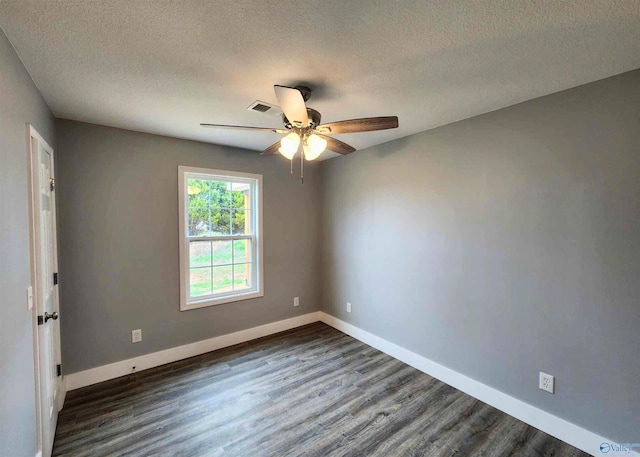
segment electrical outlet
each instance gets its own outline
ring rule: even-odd
[[[137,343],[142,341],[142,331],[141,329],[137,329],[132,331],[132,343]]]
[[[554,376],[541,372],[540,371],[539,378],[539,387],[540,389],[548,392],[553,394],[554,393],[555,381]]]
[[[299,302],[299,297],[294,297],[293,307],[294,305],[294,307],[298,307],[300,303]]]
[[[352,312],[352,307],[351,303],[347,302],[346,305],[347,312],[350,313]]]

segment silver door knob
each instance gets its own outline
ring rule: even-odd
[[[44,320],[45,324],[49,319],[57,320],[59,316],[58,312],[57,311],[50,314],[49,315],[46,311],[44,314]]]

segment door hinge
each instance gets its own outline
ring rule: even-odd
[[[57,273],[53,273],[53,285],[58,285],[58,273],[56,272]]]
[[[62,375],[61,366],[61,364],[57,364],[56,368],[57,372],[57,375],[58,377]]]
[[[38,315],[37,318],[37,325],[44,325],[44,319],[43,315]]]
[[[50,178],[50,190],[53,191],[55,190],[55,180],[54,178]]]

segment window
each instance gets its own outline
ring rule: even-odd
[[[181,283],[181,311],[263,296],[262,259],[262,175],[179,166],[178,170],[179,192],[179,219]]]

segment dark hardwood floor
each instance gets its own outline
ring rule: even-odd
[[[302,456],[588,456],[582,452],[376,350],[322,323],[318,323],[70,392],[59,417],[53,456],[212,456],[264,457]]]

